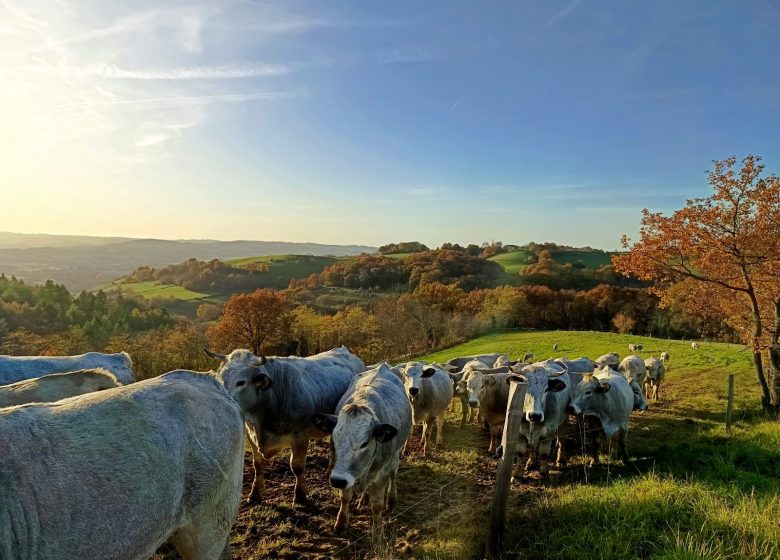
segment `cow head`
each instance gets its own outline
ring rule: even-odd
[[[241,407],[245,411],[249,410],[257,404],[260,392],[270,389],[272,385],[272,379],[268,370],[268,363],[265,357],[256,355],[249,351],[238,349],[225,356],[215,354],[211,357],[218,357],[223,360],[217,375],[231,396]]]
[[[527,390],[523,406],[523,410],[526,421],[533,423],[542,423],[545,419],[545,406],[548,394],[562,391],[568,388],[568,377],[563,375],[566,371],[565,367],[551,360],[535,364],[523,368],[522,374],[527,384]]]
[[[428,366],[420,362],[414,362],[407,364],[403,371],[406,378],[405,384],[409,397],[412,402],[418,398],[422,388],[422,380],[433,376],[437,370],[433,367]]]
[[[571,414],[580,415],[593,413],[605,409],[605,401],[611,388],[610,384],[604,380],[592,375],[585,376],[576,389],[574,397],[566,410]]]
[[[318,414],[313,417],[313,422],[320,430],[331,433],[335,455],[333,467],[330,474],[330,486],[339,489],[347,489],[359,482],[364,486],[378,446],[391,441],[397,436],[397,428],[389,424],[379,422],[373,412],[369,408],[353,403],[344,406],[338,415]]]
[[[480,370],[472,369],[465,374],[461,383],[461,390],[467,392],[469,406],[474,407],[478,407],[480,404],[480,398],[484,388],[485,381],[488,376],[485,376]]]

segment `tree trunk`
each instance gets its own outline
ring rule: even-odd
[[[776,413],[780,410],[780,297],[774,301],[775,311],[775,322],[773,335],[769,350],[769,366],[768,384],[773,407]]]
[[[762,391],[762,407],[765,412],[770,413],[774,411],[773,401],[768,383],[764,372],[762,356],[760,348],[760,342],[763,331],[758,301],[749,279],[746,278],[747,284],[749,288],[747,294],[751,302],[751,306],[754,330],[753,331],[752,349],[753,359],[757,379]]]

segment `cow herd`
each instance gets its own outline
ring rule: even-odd
[[[249,442],[255,472],[248,501],[263,500],[266,463],[282,450],[291,448],[290,467],[295,477],[294,501],[307,502],[306,457],[310,440],[330,437],[329,483],[341,495],[335,530],[349,527],[350,503],[356,492],[368,497],[374,531],[397,502],[397,470],[414,425],[422,426],[422,455],[443,443],[445,413],[453,403],[461,402],[461,427],[476,420],[485,423],[490,433],[489,453],[498,453],[511,382],[526,383],[515,476],[520,478],[535,466],[546,477],[551,451],[557,447],[557,464],[566,463],[565,438],[579,428],[590,435],[590,446],[596,462],[601,435],[616,438],[624,462],[628,461],[625,443],[630,412],[648,407],[645,398],[657,399],[669,356],[664,352],[658,359],[606,354],[593,361],[588,358],[535,361],[530,353],[515,361],[501,353],[459,357],[444,363],[413,362],[367,366],[344,346],[309,357],[263,357],[241,349],[226,355],[205,351],[220,364],[215,372],[174,371],[136,383],[127,353],[52,357],[0,357],[0,559],[82,560],[110,558],[148,559],[161,544],[171,539],[184,559],[230,559],[230,532],[241,501],[245,439]]]

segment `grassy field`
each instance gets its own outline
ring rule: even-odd
[[[501,265],[508,274],[519,274],[527,264],[528,252],[524,250],[520,250],[507,253],[501,253],[492,257],[489,259]]]
[[[532,473],[528,480],[513,486],[508,512],[507,558],[600,559],[609,560],[780,559],[780,426],[758,415],[758,392],[752,375],[749,355],[739,346],[703,342],[700,352],[691,350],[690,343],[604,333],[559,331],[492,334],[424,357],[431,361],[474,353],[503,351],[513,356],[531,351],[540,359],[553,355],[552,344],[559,343],[558,355],[594,357],[613,350],[626,355],[628,342],[645,344],[645,357],[667,351],[671,354],[670,369],[658,403],[633,416],[627,445],[634,465],[627,467],[605,455],[600,466],[590,467],[577,453],[579,444],[574,440],[570,465],[563,469],[551,469],[551,478],[545,482]],[[399,477],[399,504],[385,527],[386,541],[373,544],[366,535],[370,517],[366,506],[354,511],[353,526],[345,535],[333,535],[331,528],[338,507],[336,495],[327,485],[327,444],[313,443],[307,466],[312,502],[304,507],[291,505],[293,478],[283,456],[268,466],[267,498],[262,505],[242,506],[232,539],[235,559],[285,558],[342,559],[371,558],[467,559],[480,557],[496,464],[487,454],[487,434],[476,424],[459,430],[459,411],[449,413],[443,443],[425,459],[420,456],[419,427],[412,438],[409,452],[403,456]],[[723,429],[727,372],[736,373],[736,425],[730,436]],[[248,488],[251,467],[248,461],[244,488]],[[155,558],[176,558],[169,550]]]
[[[123,290],[131,292],[149,299],[158,297],[163,298],[168,298],[185,301],[204,299],[210,297],[210,294],[192,291],[177,285],[165,284],[152,281],[148,282],[142,282],[115,284]]]
[[[275,278],[274,284],[285,289],[292,278],[306,278],[311,274],[321,272],[325,267],[334,263],[339,259],[335,257],[304,255],[269,255],[271,256],[249,257],[224,261],[228,264],[238,267],[245,267],[250,264],[261,263],[268,265],[268,274]]]
[[[611,263],[611,253],[571,251],[561,251],[553,254],[553,258],[557,263],[561,264],[581,262],[588,268],[594,269]],[[520,250],[507,253],[502,253],[490,258],[502,266],[509,275],[519,274],[527,264],[528,252],[524,250]]]
[[[594,252],[570,251],[555,252],[553,256],[556,262],[561,264],[581,262],[588,268],[594,269],[606,265],[611,264],[611,253]]]

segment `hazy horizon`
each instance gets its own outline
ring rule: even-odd
[[[705,174],[713,160],[753,153],[764,156],[769,171],[780,172],[780,148],[775,131],[780,121],[779,9],[774,1],[756,0],[749,5],[662,1],[645,4],[568,0],[540,3],[391,3],[216,0],[201,2],[0,0],[0,134],[4,147],[0,154],[0,228],[19,232],[163,239],[263,240],[375,245],[415,239],[430,246],[498,240],[521,244],[532,240],[616,250],[621,234],[636,235],[643,207],[668,213],[709,192]]]

